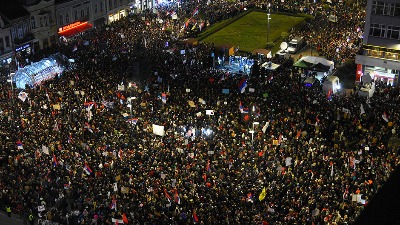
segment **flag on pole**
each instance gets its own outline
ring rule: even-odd
[[[161,98],[163,103],[165,104],[167,100],[166,94],[164,93],[163,92]]]
[[[89,176],[92,172],[92,170],[85,162],[84,166],[84,170]]]
[[[209,159],[206,165],[206,170],[207,172],[211,172],[210,164],[210,160]]]
[[[365,110],[363,106],[363,104],[361,104],[360,109],[360,115],[365,114]]]
[[[334,171],[333,164],[331,161],[330,165],[331,163],[330,167],[331,166],[330,176],[333,177],[334,175]]]
[[[332,98],[331,94],[332,96],[332,90],[329,90],[327,93],[327,99],[329,100],[333,99]]]
[[[55,168],[58,164],[58,162],[56,157],[53,153],[53,165]]]
[[[169,201],[170,203],[172,199],[171,197],[168,193],[166,189],[164,189],[164,192],[165,196]]]
[[[382,115],[383,120],[387,122],[389,122],[389,118],[385,110]]]
[[[23,149],[23,145],[21,141],[19,139],[16,143],[17,147],[17,149]]]
[[[241,100],[239,104],[239,109],[242,114],[243,112],[243,106],[241,102]]]
[[[259,196],[259,200],[262,201],[266,196],[266,189],[265,186]]]
[[[117,210],[117,202],[116,204],[117,200],[113,197],[110,205],[110,209],[114,209]]]
[[[176,188],[175,191],[174,197],[175,203],[177,203],[179,206],[180,202],[180,198],[177,190]]]
[[[192,16],[193,16],[197,15],[199,11],[197,7],[196,7],[192,14]]]
[[[245,78],[241,78],[243,79],[239,82],[238,86],[240,93],[244,93],[247,86],[247,82]]]
[[[122,219],[125,224],[128,224],[129,222],[125,213],[122,214]]]
[[[126,121],[132,124],[136,125],[138,121],[138,118],[130,118]]]
[[[193,217],[193,221],[196,222],[200,221],[199,220],[196,213],[195,214],[195,210],[194,209],[192,213]]]

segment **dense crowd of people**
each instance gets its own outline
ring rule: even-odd
[[[378,83],[374,97],[368,100],[355,95],[335,95],[328,97],[318,89],[305,87],[299,82],[297,70],[292,70],[292,61],[284,62],[279,70],[244,77],[211,67],[210,57],[214,49],[212,44],[187,45],[176,32],[166,32],[154,12],[145,12],[139,16],[132,16],[101,28],[93,29],[52,49],[75,60],[74,66],[60,77],[33,88],[24,90],[28,97],[24,100],[6,84],[2,84],[0,99],[1,146],[0,195],[1,205],[10,207],[27,221],[32,218],[49,220],[63,224],[113,224],[117,223],[144,224],[351,224],[374,195],[382,186],[399,162],[398,148],[390,144],[392,139],[399,138],[398,111],[400,88]],[[237,88],[245,79],[248,85],[243,93]],[[185,11],[193,15],[194,6]],[[171,10],[159,8],[158,13]],[[228,6],[219,9],[234,9]],[[162,126],[165,134],[159,133]]]

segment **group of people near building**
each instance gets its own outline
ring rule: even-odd
[[[299,81],[297,72],[288,61],[277,71],[263,72],[258,76],[243,76],[212,68],[210,61],[213,45],[204,43],[189,45],[181,41],[175,32],[166,32],[160,24],[151,21],[149,12],[143,16],[132,16],[101,28],[91,30],[51,49],[66,55],[76,63],[60,77],[33,88],[24,90],[13,90],[8,83],[1,84],[0,103],[1,144],[0,195],[1,205],[9,207],[27,221],[48,220],[63,224],[312,224],[351,224],[385,182],[397,165],[399,147],[392,143],[399,138],[399,88],[378,84],[375,95],[369,100],[353,95],[327,95],[304,86]]]

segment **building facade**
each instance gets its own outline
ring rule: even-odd
[[[360,52],[356,57],[355,61],[357,65],[357,71],[356,82],[362,81],[362,77],[364,74],[368,74],[375,80],[380,80],[388,84],[394,85],[398,85],[398,82],[400,70],[400,2],[397,0],[368,0],[363,40],[363,45]]]
[[[0,65],[5,64],[3,65],[8,64],[11,62],[13,54],[13,45],[11,37],[11,28],[10,24],[3,20],[3,19],[0,15]]]
[[[30,27],[31,31],[35,38],[34,45],[34,49],[41,49],[46,48],[56,43],[56,37],[57,31],[55,22],[54,0],[20,0],[21,5],[29,12],[30,16]]]

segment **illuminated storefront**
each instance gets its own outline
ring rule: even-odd
[[[75,35],[86,30],[91,28],[93,25],[87,22],[88,21],[84,22],[79,21],[59,28],[58,34],[65,37],[70,37]]]
[[[108,17],[108,22],[110,23],[120,20],[122,18],[123,18],[128,15],[128,11],[125,9],[121,9],[123,10],[120,10],[114,13],[109,14]]]

